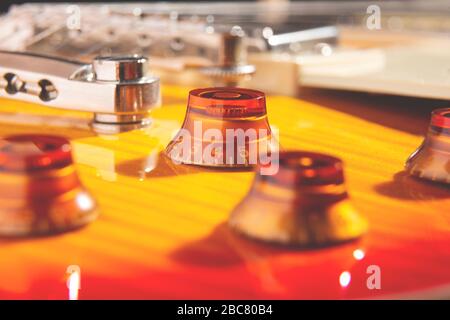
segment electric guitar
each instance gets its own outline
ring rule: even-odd
[[[175,164],[165,156],[165,150],[178,130],[182,127],[191,86],[161,83],[161,108],[151,108],[151,124],[116,132],[92,127],[92,112],[99,112],[96,101],[82,98],[88,91],[74,91],[81,102],[72,107],[70,99],[62,108],[25,91],[17,93],[23,98],[7,92],[5,88],[18,82],[6,81],[0,94],[0,137],[22,134],[59,135],[70,141],[75,169],[83,185],[97,202],[98,218],[87,225],[69,232],[35,237],[1,237],[0,242],[0,298],[8,299],[333,299],[398,298],[450,298],[450,188],[446,185],[412,177],[404,169],[405,160],[420,144],[427,129],[431,110],[448,105],[445,101],[304,88],[297,96],[267,94],[267,116],[271,126],[278,129],[280,145],[283,151],[303,150],[328,154],[343,159],[347,190],[354,208],[368,220],[368,233],[353,241],[323,247],[301,248],[266,243],[243,236],[230,228],[228,222],[231,214],[251,189],[255,174],[253,170],[220,169],[186,164]],[[66,88],[53,81],[51,86],[40,85],[37,89],[52,93],[53,86],[61,95]],[[99,98],[104,90],[100,85],[93,89]],[[3,196],[0,211],[10,202]],[[46,69],[50,78],[58,76]],[[26,74],[33,77],[38,69]],[[2,62],[2,75],[7,71]],[[87,81],[86,86],[98,84]]]

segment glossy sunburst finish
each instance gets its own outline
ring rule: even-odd
[[[450,184],[450,109],[437,109],[432,112],[430,124],[427,134],[423,142],[420,146],[408,159],[405,166],[406,171],[415,176],[433,181]]]
[[[55,111],[43,107],[1,99],[0,135],[19,133],[59,133],[72,141],[78,172],[84,185],[97,199],[101,217],[87,227],[68,233],[49,237],[0,240],[0,298],[68,298],[66,269],[71,265],[78,265],[81,270],[80,299],[101,298],[358,298],[426,296],[437,293],[449,297],[450,275],[450,193],[449,187],[410,178],[403,170],[405,159],[420,143],[427,126],[429,112],[437,103],[328,92],[304,92],[301,99],[269,96],[267,100],[268,115],[271,125],[279,129],[281,146],[285,149],[302,149],[330,154],[342,158],[346,169],[347,188],[355,208],[367,217],[370,231],[360,241],[314,250],[296,250],[250,241],[232,232],[227,225],[228,216],[249,190],[253,176],[253,172],[217,170],[175,165],[160,154],[180,127],[186,112],[187,88],[166,87],[163,91],[163,108],[153,111],[154,125],[146,130],[129,132],[114,136],[96,136],[86,125],[90,115]],[[367,289],[367,267],[374,264],[381,268],[381,290]],[[342,273],[352,276],[350,282],[339,280]],[[69,123],[79,129],[66,127]],[[28,115],[15,115],[14,111]]]
[[[78,228],[96,219],[97,213],[95,202],[92,197],[82,186],[79,179],[72,159],[70,143],[67,139],[52,135],[31,135],[27,134],[2,137],[0,142],[0,237],[19,237],[45,235],[59,233]]]

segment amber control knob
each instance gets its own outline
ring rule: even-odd
[[[47,135],[14,135],[0,138],[0,236],[26,236],[52,234],[70,230],[84,225],[97,217],[96,203],[89,192],[82,186],[73,164],[70,144],[68,140],[59,136]]]
[[[248,89],[231,87],[211,88],[198,89],[190,91],[186,115],[181,129],[166,148],[166,154],[176,163],[180,163],[214,167],[250,167],[258,164],[261,153],[269,154],[272,149],[278,149],[271,131],[267,118],[265,96],[262,92]]]
[[[413,152],[406,162],[406,171],[415,176],[433,181],[445,183],[450,183],[450,108],[445,109],[437,109],[432,112],[431,119],[427,134],[423,142],[415,152]]]
[[[286,245],[310,247],[323,246],[342,242],[358,238],[366,232],[368,225],[366,219],[355,210],[350,201],[344,182],[343,166],[340,159],[323,154],[298,151],[286,151],[279,154],[279,171],[273,175],[261,175],[258,170],[251,189],[247,196],[243,200],[233,211],[229,220],[229,225],[238,232],[252,238],[264,241]]]

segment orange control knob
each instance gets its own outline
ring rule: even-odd
[[[323,154],[297,151],[292,152],[280,152],[279,163],[279,172],[273,175],[262,175],[257,173],[250,192],[234,210],[231,215],[229,223],[232,228],[247,236],[268,242],[309,247],[322,246],[354,239],[365,233],[367,228],[367,222],[352,206],[345,188],[342,163],[340,159]]]
[[[62,137],[46,135],[15,135],[0,139],[0,236],[22,236],[48,234],[61,232],[79,227],[95,219],[97,215],[96,204],[91,195],[84,189],[77,175],[72,161],[71,148],[69,141]]]
[[[174,162],[216,167],[249,167],[258,163],[260,153],[269,153],[273,149],[278,148],[274,142],[267,118],[265,96],[262,92],[248,89],[229,87],[215,88],[198,89],[190,91],[186,115],[182,128],[171,142],[166,149],[166,153]]]
[[[408,159],[405,166],[407,171],[411,174],[418,177],[438,182],[450,183],[450,109],[437,109],[432,112],[431,121],[429,126],[427,135],[421,145]]]

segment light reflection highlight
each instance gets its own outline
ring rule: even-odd
[[[91,210],[94,206],[94,203],[91,197],[86,193],[81,193],[76,197],[76,201],[79,208],[85,211]]]
[[[81,272],[79,266],[73,265],[72,265],[68,267],[66,272],[70,275],[69,276],[67,282],[67,286],[69,293],[69,300],[78,300],[81,280]]]
[[[361,260],[365,257],[365,253],[364,251],[360,249],[357,249],[353,251],[353,256],[356,260],[360,261]]]
[[[351,281],[351,276],[350,272],[346,271],[345,271],[341,273],[339,279],[340,286],[344,288],[348,287]]]

